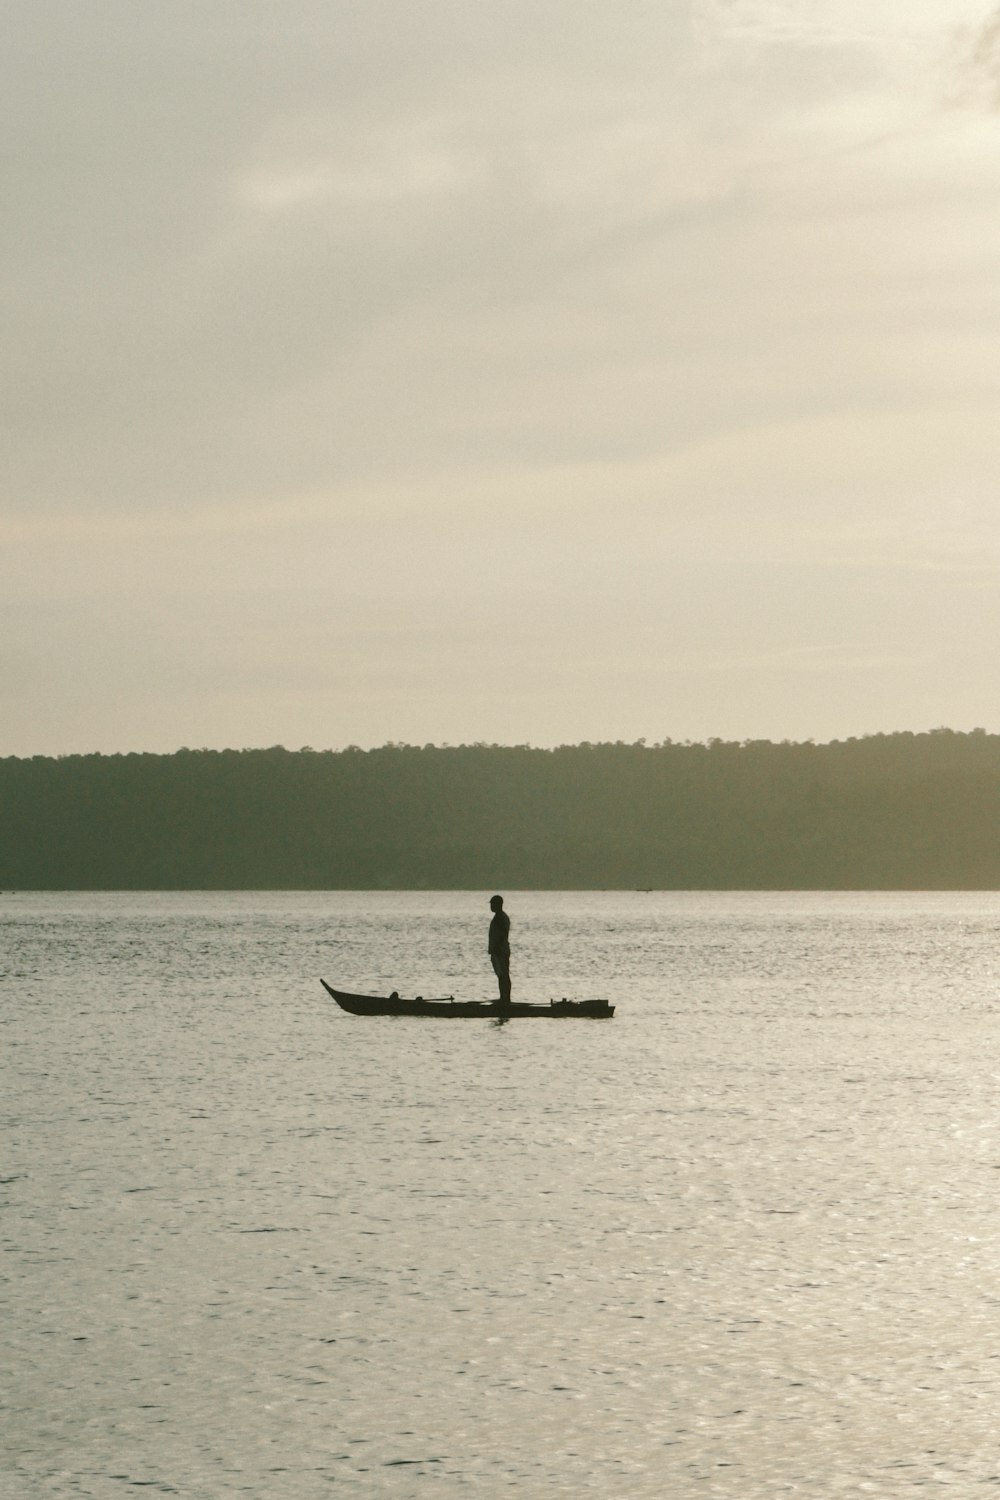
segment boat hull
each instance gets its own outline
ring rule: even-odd
[[[611,1018],[615,1008],[605,1000],[553,1001],[545,1005],[516,1001],[504,1007],[498,1002],[479,1002],[457,1001],[450,997],[426,999],[422,997],[407,999],[394,995],[386,997],[359,995],[338,990],[321,980],[324,987],[341,1008],[353,1014],[450,1018],[508,1019],[536,1017],[545,1018]]]

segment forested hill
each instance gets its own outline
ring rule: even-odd
[[[3,889],[526,888],[1000,888],[1000,736],[939,730],[922,734],[899,733],[831,743],[586,744],[549,750],[499,746],[419,747],[392,744],[372,751],[252,750],[0,759],[0,885]]]

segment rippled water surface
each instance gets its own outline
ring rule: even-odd
[[[618,1007],[614,1021],[443,1021],[348,1017],[325,998],[318,975],[349,988],[490,998],[486,894],[0,895],[2,1430],[0,1492],[6,1500],[172,1493],[189,1500],[469,1496],[725,1497],[974,1496],[1000,1490],[1000,1050],[995,895],[509,894],[516,998],[607,995]]]

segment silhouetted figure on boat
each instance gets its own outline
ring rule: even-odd
[[[503,898],[499,895],[493,895],[490,901],[490,907],[494,914],[489,926],[488,949],[493,968],[497,976],[499,987],[500,1007],[509,1006],[511,998],[510,959],[510,947],[509,942],[510,920],[503,910]]]

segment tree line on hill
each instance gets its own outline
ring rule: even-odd
[[[173,754],[80,755],[0,759],[0,889],[648,889],[1000,889],[1000,735],[933,730],[831,742],[585,743],[550,750],[477,744],[449,747],[390,744],[373,750],[181,750]]]

